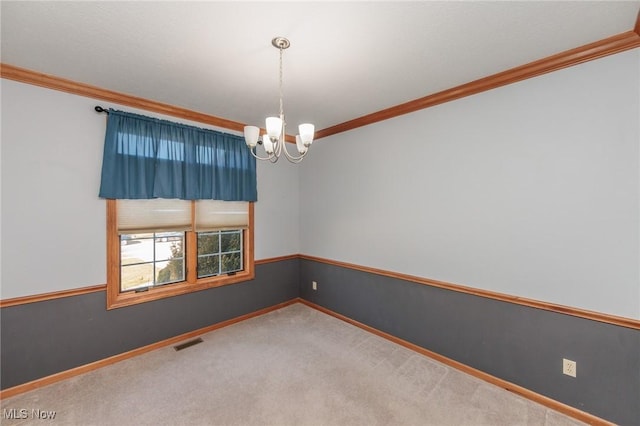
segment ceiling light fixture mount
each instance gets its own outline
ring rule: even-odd
[[[256,126],[244,126],[244,133],[245,141],[253,156],[260,160],[268,160],[273,163],[277,162],[283,152],[289,162],[298,163],[303,159],[313,141],[314,133],[315,129],[313,124],[306,123],[298,126],[299,133],[296,137],[296,146],[300,155],[296,156],[289,153],[285,145],[286,132],[285,131],[286,125],[283,108],[283,97],[282,82],[283,70],[282,63],[283,51],[290,47],[290,41],[284,37],[276,37],[272,39],[272,45],[279,50],[279,117],[270,117],[266,118],[265,123],[266,133],[263,134],[261,142],[259,141],[260,133],[260,129]],[[262,145],[267,156],[263,157],[257,155],[256,151],[258,143]]]
[[[290,42],[287,38],[283,37],[276,37],[272,39],[272,45],[277,48],[280,49],[286,49],[290,47]]]

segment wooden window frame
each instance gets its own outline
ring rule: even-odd
[[[185,244],[186,266],[187,272],[185,281],[150,288],[146,291],[138,292],[132,291],[120,292],[120,255],[121,245],[118,231],[117,210],[117,200],[107,199],[107,309],[113,309],[203,290],[247,281],[255,278],[254,241],[254,202],[249,203],[249,227],[243,230],[243,270],[229,275],[221,275],[197,279],[197,255],[190,253],[197,253],[197,233],[192,230],[186,231]],[[192,224],[195,219],[195,200],[192,204]]]

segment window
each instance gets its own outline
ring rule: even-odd
[[[254,278],[253,240],[253,204],[257,198],[256,161],[240,136],[110,109],[107,121],[99,196],[107,200],[107,305],[109,309],[239,282]]]
[[[108,199],[107,204],[107,262],[107,308],[110,309],[254,279],[253,241],[253,203],[204,200],[193,201],[156,199],[146,200],[118,200]]]

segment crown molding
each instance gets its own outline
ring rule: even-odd
[[[241,132],[242,132],[245,124],[218,117],[155,101],[129,95],[70,80],[22,68],[8,64],[2,63],[0,67],[0,77],[20,82],[91,98],[110,102],[131,107],[190,120]]]
[[[4,63],[0,63],[0,78],[4,78],[41,87],[114,103],[166,115],[206,124],[243,133],[245,124],[238,122],[172,105],[130,95],[46,74]],[[295,137],[291,135],[286,135],[286,142],[295,143]]]
[[[640,47],[640,14],[634,30],[622,33],[602,40],[569,50],[517,67],[458,86],[354,119],[316,132],[316,139],[336,134],[399,116],[472,95],[579,64],[606,56],[635,48]]]
[[[315,140],[357,128],[486,91],[603,57],[640,47],[640,11],[633,30],[616,35],[489,76],[357,118],[315,132]],[[22,68],[8,64],[0,63],[0,77],[64,92],[106,101],[215,126],[243,133],[245,124],[171,105],[121,93],[74,81]],[[295,143],[294,135],[286,135],[287,142]]]

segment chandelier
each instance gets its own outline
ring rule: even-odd
[[[283,109],[283,95],[282,84],[283,68],[282,63],[283,51],[290,46],[290,42],[287,38],[281,37],[276,37],[272,39],[272,45],[279,49],[279,117],[270,117],[266,118],[266,132],[259,141],[260,129],[255,126],[244,126],[244,133],[245,141],[253,156],[260,160],[268,160],[273,163],[277,162],[283,152],[286,158],[293,163],[298,163],[303,159],[313,141],[314,133],[314,125],[307,123],[299,125],[299,134],[296,135],[296,145],[299,155],[294,155],[289,153],[285,145],[286,134],[285,132],[286,124]],[[257,145],[262,145],[267,156],[264,157],[257,155]]]

